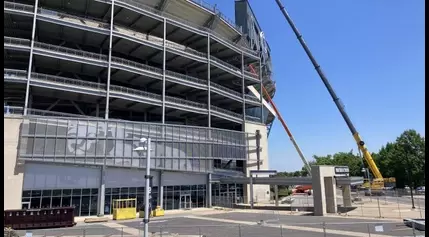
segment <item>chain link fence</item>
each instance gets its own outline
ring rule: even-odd
[[[352,192],[352,206],[345,206],[343,202],[343,198],[339,192],[337,195],[337,215],[355,217],[379,218],[398,219],[410,218],[421,219],[425,218],[425,196],[421,194],[416,194],[411,198],[410,193],[405,190],[398,189],[384,192],[381,196],[374,193],[359,190]],[[299,194],[279,198],[277,207],[275,200],[261,200],[255,195],[253,209],[277,210],[288,211],[292,214],[299,213],[312,213],[314,209],[313,195]],[[248,197],[237,197],[231,196],[212,196],[212,202],[213,206],[228,209],[251,209]]]

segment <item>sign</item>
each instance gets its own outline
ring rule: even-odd
[[[381,225],[375,225],[375,231],[378,232],[384,232],[384,230],[383,225],[379,224]]]
[[[333,168],[335,169],[335,175],[338,176],[349,176],[349,167],[345,166],[341,166]]]

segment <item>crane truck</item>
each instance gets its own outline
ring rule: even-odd
[[[322,70],[320,66],[317,62],[303,38],[301,33],[298,30],[285,8],[280,0],[275,0],[279,8],[304,50],[314,67],[323,83],[328,91],[341,115],[346,123],[356,142],[360,151],[361,151],[366,162],[374,177],[372,183],[367,183],[363,186],[370,186],[372,190],[376,191],[384,188],[385,181],[388,182],[393,182],[395,178],[384,179],[366,146],[365,142],[363,141],[352,122],[345,110],[343,105],[340,99],[336,94]]]

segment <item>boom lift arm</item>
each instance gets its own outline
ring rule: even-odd
[[[293,144],[300,157],[304,164],[304,166],[308,173],[308,176],[311,176],[311,168],[308,163],[305,157],[300,148],[296,142],[293,136],[282,117],[275,104],[271,98],[269,94],[263,85],[262,84],[262,88],[263,92],[266,96],[269,102],[272,106],[277,116],[280,121]],[[249,67],[252,72],[256,75],[258,75],[257,74],[253,66],[250,63]],[[261,100],[263,97],[263,95],[259,95],[262,97]]]
[[[277,4],[284,16],[287,21],[294,32],[301,45],[309,58],[318,74],[323,82],[338,109],[346,123],[356,142],[363,155],[364,158],[373,174],[375,178],[373,184],[380,188],[384,186],[384,182],[383,177],[373,159],[371,155],[367,149],[365,143],[361,138],[359,134],[350,119],[348,115],[345,111],[343,106],[339,98],[334,91],[330,84],[328,80],[321,69],[320,65],[318,64],[304,40],[301,34],[296,27],[280,0],[275,0]]]

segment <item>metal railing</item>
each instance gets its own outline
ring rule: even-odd
[[[34,6],[30,5],[23,4],[11,2],[4,1],[4,9],[10,9],[14,10],[23,11],[31,13],[35,12],[34,11]]]
[[[395,222],[389,221],[377,222],[369,220],[356,222],[351,221],[327,222],[310,222],[306,221],[300,222],[296,221],[297,217],[293,217],[282,219],[283,215],[270,212],[272,219],[267,219],[265,216],[269,213],[260,213],[252,215],[251,221],[245,221],[241,220],[242,224],[236,224],[226,223],[222,225],[218,224],[180,225],[156,223],[149,223],[149,236],[185,236],[236,237],[254,237],[252,236],[283,237],[316,236],[358,236],[367,237],[374,236],[411,236],[418,237],[425,236],[425,232],[417,230],[414,223],[408,228],[404,222]],[[30,230],[32,231],[4,229],[4,237],[25,236],[27,232],[31,232],[31,236],[38,237],[71,236],[143,236],[144,231],[142,224],[130,224],[129,227],[94,227],[90,226],[69,228]],[[224,222],[224,220],[217,218],[209,218],[214,221],[218,220]],[[176,217],[167,222],[176,222]],[[208,222],[203,220],[197,218],[198,222]],[[225,214],[227,211],[218,211]],[[258,217],[263,219],[256,220]]]
[[[248,94],[245,94],[245,99],[257,102],[259,103],[260,101],[256,96]]]
[[[208,32],[213,34],[220,38],[229,44],[255,56],[259,57],[259,53],[236,43],[229,39],[208,28],[194,23],[184,19],[165,12],[162,12],[144,4],[131,0],[117,0],[117,2],[123,2],[132,6],[143,9],[150,12],[158,15],[162,15],[168,18],[173,19],[185,25],[186,26],[190,26],[202,31]],[[90,20],[95,22],[96,20],[88,16],[75,16],[68,14],[45,9],[39,9],[38,13],[46,16],[51,17],[55,16],[57,18],[68,17],[72,19],[76,19],[81,20],[81,19]],[[34,12],[34,6],[24,4],[9,2],[4,2],[4,8],[8,9],[24,11],[30,13]],[[229,23],[241,33],[241,27],[239,27],[223,14],[219,12],[217,12],[220,17],[224,20]],[[108,23],[99,23],[99,28],[108,29],[109,25]],[[109,0],[104,2],[110,2]]]
[[[207,104],[204,104],[192,101],[179,98],[175,97],[167,96],[165,96],[166,102],[174,103],[176,104],[183,105],[187,105],[195,107],[202,109],[207,109]]]
[[[84,87],[91,89],[102,90],[106,90],[106,85],[101,83],[89,82],[81,80],[73,79],[62,77],[43,74],[37,73],[32,73],[32,81],[37,80],[65,85],[69,85],[73,86]],[[139,90],[115,85],[110,85],[111,92],[115,92],[120,93],[138,96],[156,100],[162,100],[162,96],[154,93]],[[175,97],[169,96],[165,96],[166,101],[172,103],[182,105],[186,105],[201,109],[207,109],[207,104],[200,103]],[[5,69],[4,71],[5,75],[14,75],[19,76],[26,77],[26,73],[25,71]],[[239,114],[215,106],[211,106],[211,108],[218,112],[225,113],[238,118],[242,118]]]
[[[211,110],[221,113],[223,113],[239,119],[242,119],[242,115],[229,110],[228,110],[218,107],[211,105]]]
[[[52,51],[50,52],[61,53],[76,56],[78,57],[89,58],[105,62],[107,63],[108,59],[109,58],[105,55],[81,50],[66,48],[68,47],[57,46],[45,43],[38,42],[34,42],[34,47],[37,48]]]
[[[157,15],[172,19],[180,23],[185,26],[190,26],[197,29],[201,31],[210,33],[221,39],[232,46],[245,51],[250,54],[255,55],[253,56],[259,57],[259,53],[248,48],[246,48],[240,45],[208,28],[194,23],[190,21],[184,19],[165,12],[166,11],[161,11],[157,10],[152,7],[146,5],[133,0],[116,0],[116,2],[122,2],[133,6],[139,8],[143,9]]]
[[[225,15],[220,12],[216,7],[208,3],[203,0],[191,0],[191,1],[200,6],[216,14],[222,19],[229,24],[234,28],[241,33],[243,33],[242,31],[242,27],[237,25],[233,20],[229,18]]]
[[[121,86],[114,85],[110,85],[111,92],[116,92],[124,94],[135,95],[135,96],[144,97],[155,100],[160,100],[163,98],[159,95],[154,93],[138,90]]]
[[[232,95],[236,96],[241,99],[241,93],[235,91],[231,89],[221,85],[211,82],[210,81],[210,85],[215,88],[219,89],[222,92],[220,93],[225,92],[228,94],[228,93]]]
[[[30,47],[30,40],[26,39],[11,37],[6,37],[5,35],[4,39],[4,43],[5,45],[7,44],[14,45],[18,45]]]
[[[239,76],[241,76],[242,73],[240,69],[236,67],[231,64],[225,62],[213,56],[210,56],[210,59],[214,62],[219,64],[227,68],[233,72],[235,74]]]
[[[64,47],[51,45],[44,43],[34,42],[34,46],[38,48],[55,52],[59,52],[76,56],[95,59],[101,61],[107,61],[107,56],[100,54],[93,53],[80,50],[77,50]],[[145,64],[139,63],[129,60],[116,57],[111,57],[112,63],[116,63],[121,65],[135,68],[137,70],[146,70],[158,74],[157,76],[158,80],[162,75],[162,70],[158,68],[150,66]],[[206,81],[198,78],[186,75],[171,71],[166,71],[166,75],[182,79],[191,81],[199,84],[203,87],[206,87]],[[8,37],[4,37],[5,43],[23,45],[29,44],[29,40],[17,38]],[[233,91],[233,90],[228,89],[224,91],[228,93],[239,96],[242,94]],[[220,86],[222,85],[211,84],[212,86],[216,86],[220,89],[225,87]]]
[[[261,118],[256,117],[248,115],[246,115],[246,120],[255,122],[259,122],[257,123],[261,122]]]

